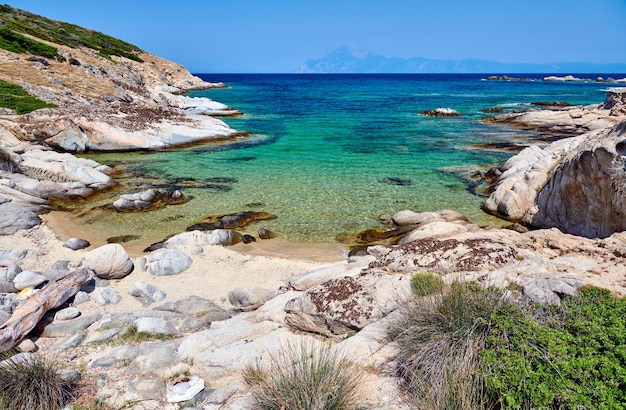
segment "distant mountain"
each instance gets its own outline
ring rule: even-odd
[[[601,64],[577,62],[538,64],[511,64],[479,59],[445,60],[430,59],[419,57],[415,57],[407,59],[388,57],[360,50],[352,46],[343,46],[329,53],[321,59],[314,59],[308,60],[297,69],[295,73],[626,73],[626,64]]]

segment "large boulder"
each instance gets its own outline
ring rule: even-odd
[[[207,245],[216,245],[227,246],[242,242],[242,234],[236,231],[223,229],[216,229],[211,231],[205,232],[198,230],[193,230],[175,235],[163,241],[153,244],[144,250],[148,252],[163,248],[174,249],[180,248],[189,250]]]
[[[0,204],[0,235],[11,235],[20,230],[29,229],[42,223],[42,219],[33,211],[12,201],[8,201]]]
[[[125,249],[120,244],[108,244],[88,252],[84,257],[83,264],[94,272],[97,277],[104,279],[120,279],[130,274],[134,270],[134,265]]]
[[[399,298],[404,292],[408,292],[408,280],[404,280],[402,275],[389,275],[382,273],[371,273],[355,277],[347,276],[329,280],[310,289],[286,303],[284,309],[286,313],[285,323],[293,328],[303,331],[320,334],[329,337],[344,337],[351,332],[357,332],[369,324],[378,320],[396,308]]]
[[[400,272],[405,273],[410,273],[418,271],[458,272],[463,271],[476,271],[486,269],[495,269],[517,259],[517,251],[511,246],[503,242],[486,237],[482,238],[478,236],[465,239],[449,238],[445,239],[425,238],[414,240],[398,246],[382,246],[370,248],[369,252],[378,258],[369,264],[369,269],[392,273]]]
[[[579,136],[556,141],[543,149],[536,146],[530,146],[508,160],[497,170],[500,175],[497,179],[495,189],[483,205],[483,209],[487,212],[514,222],[520,222],[528,211],[533,205],[538,193],[545,185],[558,165],[565,152],[575,149],[583,140],[585,136]]]
[[[561,161],[547,185],[541,190],[536,200],[536,205],[525,214],[524,222],[536,227],[556,227],[567,233],[588,237],[609,237],[612,233],[626,230],[626,120],[616,126],[603,132],[591,134],[574,150],[567,153]]]
[[[167,205],[180,204],[187,200],[180,191],[175,191],[170,193],[154,189],[150,189],[138,193],[121,195],[120,198],[113,202],[112,206],[116,211],[121,212],[144,211],[162,207]]]

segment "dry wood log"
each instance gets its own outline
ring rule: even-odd
[[[81,285],[88,281],[92,276],[92,271],[86,268],[73,272],[55,281],[48,284],[36,293],[28,297],[17,306],[12,315],[5,323],[0,326],[0,352],[6,351],[14,346],[35,327],[48,310],[53,309],[60,306],[71,297],[77,293]]]

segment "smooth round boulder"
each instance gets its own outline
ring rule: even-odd
[[[89,241],[83,239],[77,238],[71,238],[67,240],[63,246],[70,249],[75,250],[85,249],[91,245]]]
[[[30,287],[36,287],[47,281],[47,278],[37,273],[29,271],[23,271],[18,273],[13,280],[14,285],[16,289],[21,290]]]
[[[145,333],[155,335],[159,334],[170,335],[177,334],[178,332],[175,327],[164,319],[159,317],[140,317],[133,322],[133,325],[138,333]]]
[[[95,275],[99,278],[106,279],[120,279],[125,277],[133,271],[134,265],[125,249],[120,244],[108,244],[88,252],[85,256],[83,262],[84,266],[94,271]]]
[[[276,289],[269,289],[258,287],[240,287],[234,289],[228,293],[229,302],[236,307],[243,307],[262,304],[280,294],[280,291]]]
[[[392,216],[392,221],[397,225],[403,226],[406,225],[417,225],[424,224],[444,219],[436,212],[429,211],[427,212],[416,212],[409,210],[404,210],[398,212]]]
[[[12,202],[8,202],[0,204],[0,235],[11,235],[20,230],[29,229],[42,223],[43,221],[35,212]]]
[[[242,241],[242,234],[238,232],[230,230],[219,229],[215,229],[215,230],[208,232],[206,236],[208,246],[209,245],[217,245],[228,246],[236,244]]]
[[[173,275],[180,273],[187,269],[192,263],[192,259],[180,250],[176,249],[161,248],[151,253],[148,257],[148,269],[151,274],[156,276]]]

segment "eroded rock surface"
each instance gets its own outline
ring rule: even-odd
[[[496,171],[500,173],[494,191],[483,206],[489,212],[515,222],[522,222],[528,225],[541,228],[556,227],[568,233],[589,237],[606,237],[626,229],[626,223],[624,191],[626,186],[626,117],[622,113],[626,104],[626,89],[616,89],[608,92],[605,103],[589,112],[603,113],[605,126],[578,136],[557,141],[544,148],[530,147],[510,159]],[[550,111],[540,114],[546,116],[546,123],[550,122]],[[587,129],[586,125],[575,125],[579,131]],[[563,126],[557,118],[553,124],[557,127]]]

